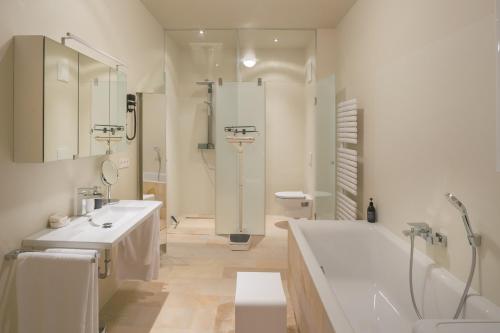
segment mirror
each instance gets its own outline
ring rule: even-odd
[[[78,53],[73,50],[47,38],[45,39],[44,88],[44,109],[43,124],[44,148],[44,162],[68,159],[73,159],[78,153]]]
[[[116,184],[118,180],[119,176],[119,173],[118,168],[114,162],[108,159],[108,160],[103,161],[101,165],[101,178],[103,182],[107,187],[108,190],[107,193],[108,200],[111,199],[111,186]]]
[[[79,156],[82,157],[105,155],[108,149],[108,133],[104,132],[109,122],[110,98],[110,70],[108,66],[82,54],[79,55],[79,69],[80,73],[79,78]]]
[[[102,163],[101,168],[101,177],[103,182],[107,185],[114,185],[117,183],[119,174],[118,172],[118,168],[114,162],[110,160],[106,160]]]
[[[110,89],[109,112],[109,123],[112,130],[110,137],[110,149],[113,153],[118,152],[123,152],[127,150],[126,139],[126,132],[125,130],[126,126],[127,106],[126,102],[127,98],[127,78],[124,72],[114,69],[110,69]]]

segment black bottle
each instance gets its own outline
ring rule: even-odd
[[[373,199],[371,198],[370,197],[370,202],[368,207],[367,210],[367,221],[371,223],[375,223],[376,221],[376,210],[373,203]]]

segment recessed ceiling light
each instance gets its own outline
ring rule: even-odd
[[[215,67],[219,67],[220,66],[217,62],[215,65]]]
[[[205,31],[203,30],[199,30],[199,35],[203,36],[205,33]]]
[[[278,38],[274,38],[274,43],[278,43],[279,39]]]

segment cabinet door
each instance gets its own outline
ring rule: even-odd
[[[126,74],[120,71],[111,68],[110,83],[110,126],[115,129],[114,135],[112,135],[111,144],[111,150],[113,153],[126,151],[127,147],[126,138],[126,117],[127,105],[126,107],[127,81]]]
[[[82,54],[80,54],[79,59],[79,156],[83,157],[103,155],[107,153],[109,133],[108,129],[110,104],[109,100],[110,96],[110,67]]]
[[[44,162],[51,161],[69,159],[73,159],[78,153],[78,54],[77,52],[47,38],[45,38],[44,83],[44,113],[43,117],[44,157]]]

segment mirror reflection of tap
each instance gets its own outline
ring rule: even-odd
[[[158,169],[157,176],[157,180],[160,181],[161,170],[162,166],[162,162],[161,151],[159,146],[154,146],[153,149],[156,153],[155,161],[159,162],[158,163]]]

